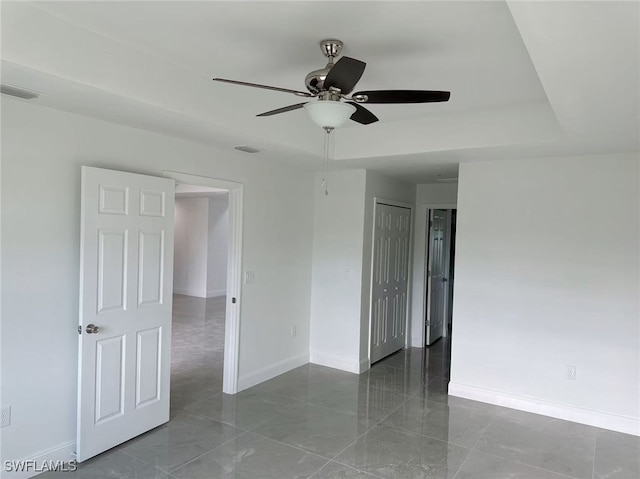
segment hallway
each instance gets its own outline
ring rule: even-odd
[[[172,416],[187,405],[221,392],[223,383],[225,307],[226,297],[200,298],[175,294],[173,300],[171,387],[171,408]]]

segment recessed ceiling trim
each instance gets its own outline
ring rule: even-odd
[[[0,84],[0,93],[19,98],[27,100],[31,100],[39,97],[40,93],[30,90],[6,84]]]
[[[261,150],[245,145],[237,145],[239,146],[235,146],[234,149],[247,153],[252,153],[250,154],[257,153]]]

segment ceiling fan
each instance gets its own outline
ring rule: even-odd
[[[313,71],[306,75],[305,82],[308,92],[259,84],[219,78],[212,78],[216,81],[288,93],[307,98],[317,98],[317,101],[299,103],[258,114],[257,117],[265,117],[299,109],[304,107],[314,122],[324,128],[334,128],[342,125],[349,119],[361,124],[367,125],[378,121],[377,117],[361,104],[389,104],[443,102],[450,100],[450,91],[416,90],[377,90],[352,92],[363,74],[366,66],[365,62],[345,56],[335,61],[343,47],[343,42],[335,39],[328,39],[320,42],[320,46],[324,55],[328,58],[328,63],[324,68]]]

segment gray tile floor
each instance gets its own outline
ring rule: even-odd
[[[640,438],[454,397],[447,396],[450,351],[448,342],[443,339],[428,349],[409,349],[393,354],[360,376],[308,364],[231,397],[221,393],[224,300],[202,300],[176,295],[175,304],[172,385],[172,421],[81,465],[78,473],[48,474],[39,477],[162,479],[216,478],[261,479],[311,478],[315,479],[416,478],[479,479],[640,479]]]

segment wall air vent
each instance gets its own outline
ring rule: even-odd
[[[249,146],[243,145],[239,145],[234,147],[236,150],[248,153],[256,153],[260,151],[260,150],[257,149]]]
[[[29,90],[12,86],[11,85],[1,84],[0,87],[0,93],[8,95],[27,100],[38,98],[39,93]]]

